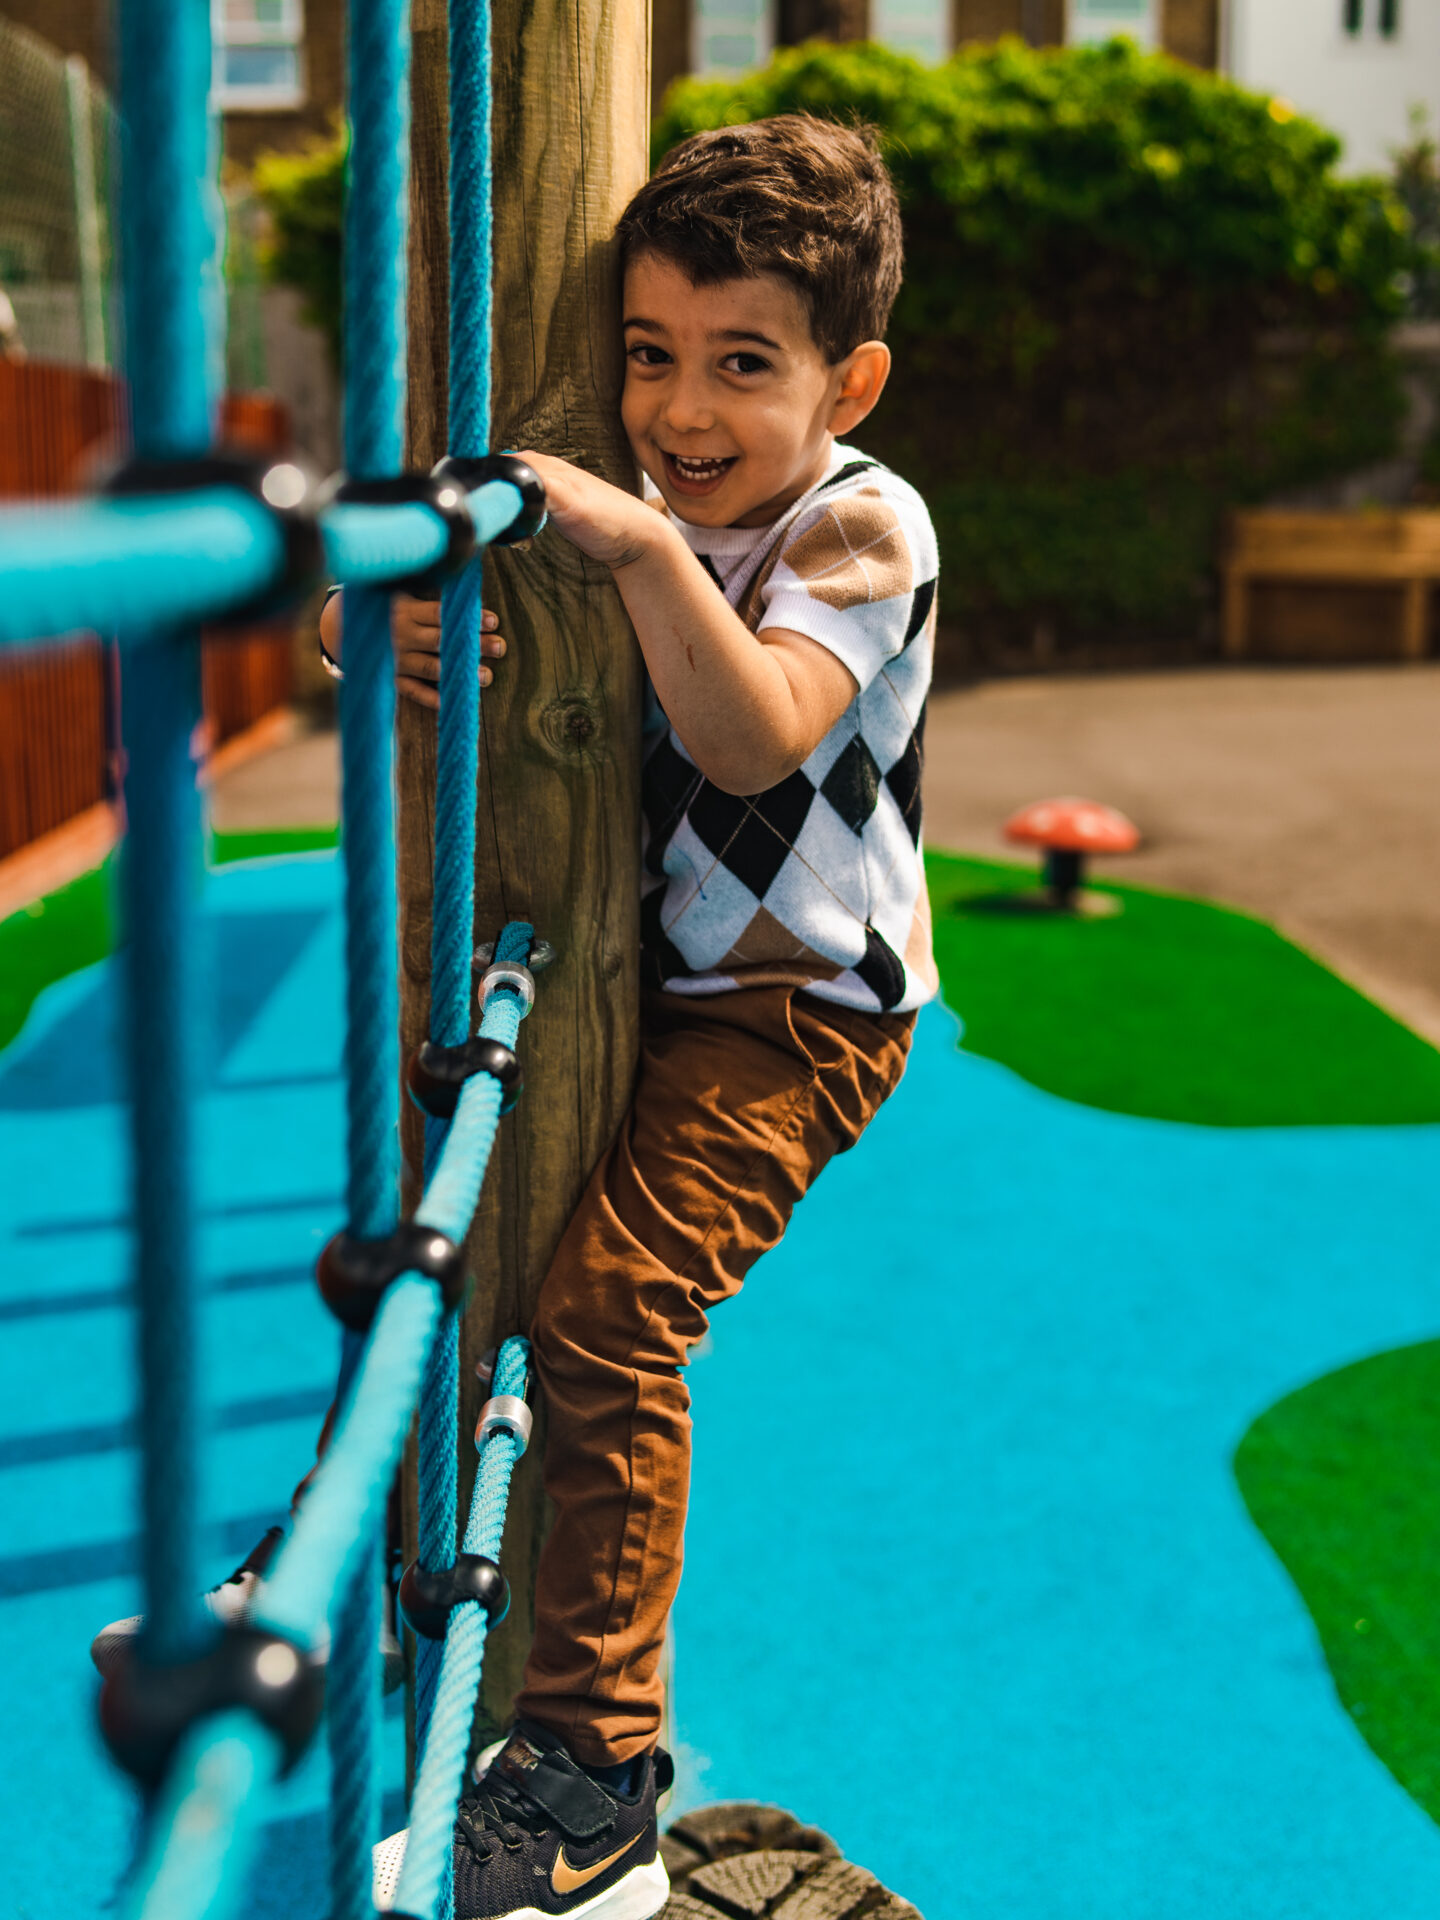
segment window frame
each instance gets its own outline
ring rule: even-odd
[[[281,21],[275,24],[252,21],[232,21],[226,18],[226,0],[211,0],[212,88],[216,104],[222,111],[291,112],[306,105],[308,97],[304,67],[304,0],[281,0]],[[231,49],[272,47],[290,50],[294,54],[296,78],[293,85],[230,84],[224,78],[226,53]]]

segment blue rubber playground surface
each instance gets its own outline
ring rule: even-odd
[[[1251,1420],[1291,1389],[1362,1356],[1435,1336],[1435,1127],[1204,1130],[1072,1106],[957,1048],[957,1022],[939,1007],[923,1015],[906,1083],[859,1148],[833,1166],[692,1369],[698,1455],[677,1632],[676,1718],[683,1762],[676,1806],[738,1796],[786,1803],[935,1920],[1431,1920],[1440,1905],[1440,1834],[1373,1756],[1337,1703],[1308,1613],[1239,1501],[1230,1457]],[[7,1817],[5,1897],[16,1920],[105,1909],[128,1852],[132,1804],[95,1742],[88,1637],[136,1604],[124,1127],[114,1046],[115,970],[109,961],[49,988],[0,1064],[0,1788]],[[338,868],[324,854],[225,869],[207,883],[218,1044],[202,1118],[208,1495],[217,1578],[283,1509],[328,1398],[337,1339],[309,1284],[309,1261],[340,1218],[341,1142]],[[307,1920],[323,1913],[323,1777],[313,1761],[277,1800],[251,1914]],[[390,1718],[391,1785],[402,1777],[398,1720]]]

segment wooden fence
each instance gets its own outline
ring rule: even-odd
[[[0,860],[114,795],[119,688],[111,648],[90,636],[55,645],[0,655]],[[125,434],[123,391],[112,374],[55,364],[0,361],[0,499],[52,497],[76,490],[123,450]],[[294,686],[291,629],[282,623],[203,642],[203,683],[209,746],[220,745],[291,699]],[[282,404],[264,395],[228,396],[221,420],[225,440],[262,449],[281,449],[288,443],[288,420]]]

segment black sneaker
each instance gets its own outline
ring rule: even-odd
[[[670,1756],[661,1750],[634,1759],[628,1791],[603,1786],[577,1765],[558,1737],[533,1722],[519,1722],[481,1780],[466,1791],[458,1809],[453,1848],[455,1920],[590,1920],[649,1920],[667,1903],[670,1882],[658,1851],[656,1800],[674,1778]],[[399,1832],[375,1849],[373,1903],[382,1912],[393,1908],[408,1835]]]

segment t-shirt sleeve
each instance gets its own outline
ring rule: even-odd
[[[798,521],[761,592],[762,608],[756,631],[777,627],[806,635],[832,652],[846,665],[863,691],[887,663],[900,655],[927,618],[934,597],[936,566],[934,535],[919,496],[903,497],[872,483],[824,503]]]

